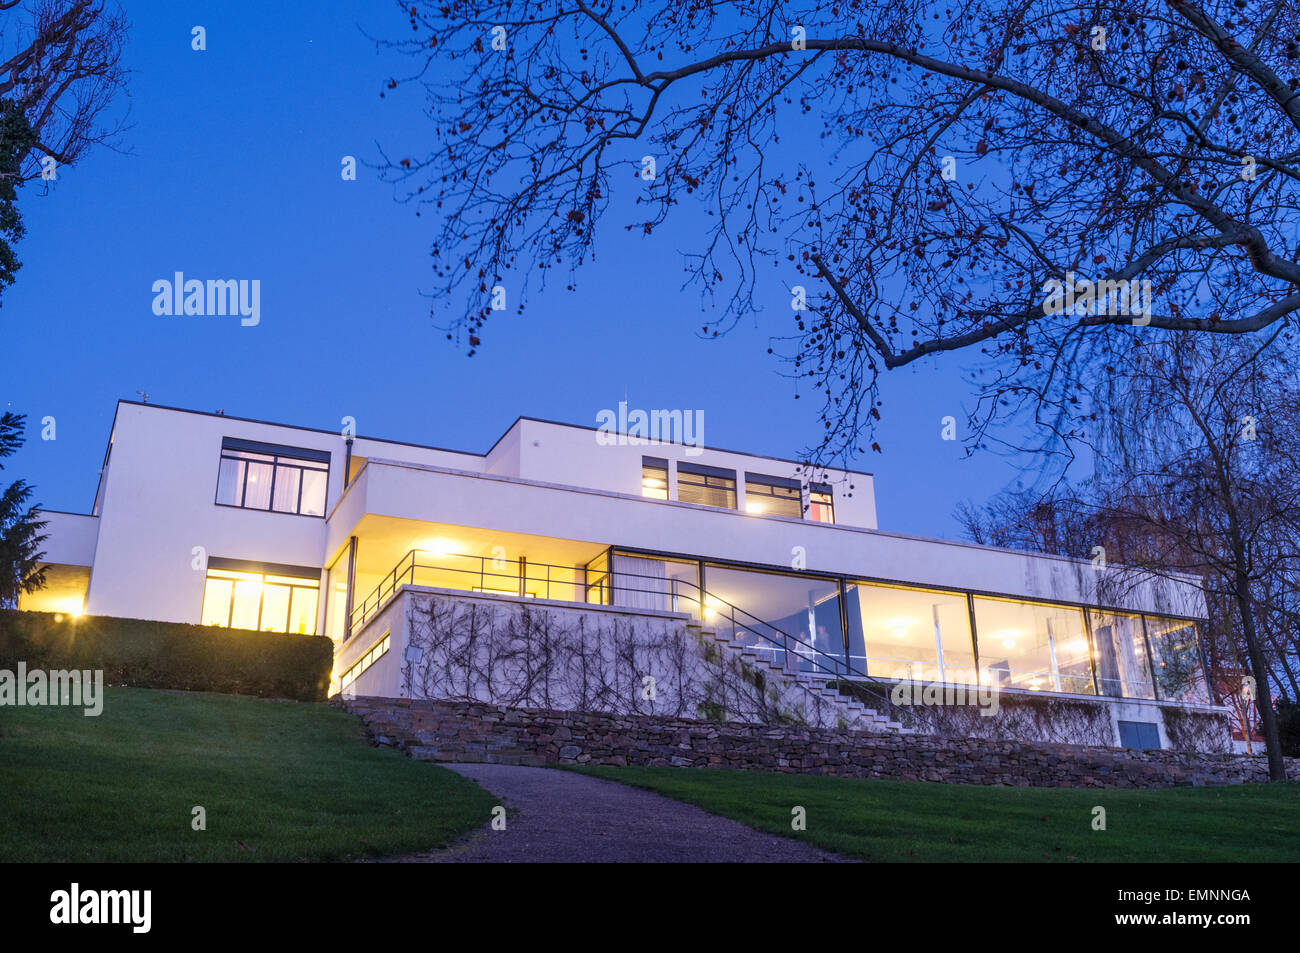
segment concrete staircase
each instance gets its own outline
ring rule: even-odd
[[[750,673],[761,675],[763,684],[776,690],[782,706],[811,727],[836,728],[852,731],[887,732],[909,735],[913,732],[860,701],[829,686],[825,676],[790,671],[770,660],[767,653],[760,653],[752,646],[735,641],[730,635],[690,625],[704,639],[710,640],[727,656]],[[742,712],[740,720],[750,720]]]

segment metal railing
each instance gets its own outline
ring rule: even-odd
[[[868,681],[874,679],[847,657],[819,647],[803,633],[795,635],[742,609],[687,580],[636,573],[531,562],[527,560],[433,553],[415,549],[408,551],[363,601],[352,608],[350,632],[354,634],[380,612],[402,585],[415,585],[526,598],[541,598],[580,604],[612,605],[620,608],[683,612],[696,617],[703,625],[726,633],[731,642],[764,658],[792,675],[812,675],[820,678]],[[854,692],[871,696],[891,718],[893,706],[888,697],[864,685],[854,685]],[[930,714],[921,708],[912,709],[923,720]]]

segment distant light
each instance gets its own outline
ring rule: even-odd
[[[764,504],[761,502],[747,502],[746,507],[747,512],[752,513],[761,513],[764,509]]]

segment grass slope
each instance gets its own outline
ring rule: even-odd
[[[0,861],[275,861],[344,859],[397,854],[438,847],[486,821],[495,799],[472,782],[440,767],[411,761],[394,751],[369,747],[357,719],[327,705],[266,701],[242,696],[109,688],[101,716],[87,717],[74,708],[0,708],[0,789],[5,795],[0,817]],[[192,809],[197,805],[206,809],[206,831],[192,831]]]
[[[601,767],[573,770],[651,790],[772,833],[809,841],[821,848],[869,861],[1174,861],[1279,862],[1300,860],[1300,786],[1295,783],[1151,790],[1013,788],[857,779],[716,769]],[[806,832],[792,832],[792,809],[797,805],[806,809]],[[1105,807],[1106,831],[1092,830],[1093,806]]]

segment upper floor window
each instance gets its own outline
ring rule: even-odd
[[[329,452],[265,444],[225,437],[221,453],[216,501],[220,505],[312,516],[324,516],[328,480]]]
[[[813,521],[834,524],[833,492],[829,484],[812,483],[809,489],[809,505],[808,518]]]
[[[736,508],[736,476],[735,471],[678,462],[677,467],[677,493],[679,501],[697,504],[734,509]]]
[[[664,500],[669,499],[668,486],[668,463],[666,459],[651,457],[643,457],[642,474],[642,496],[650,498]]]
[[[749,473],[745,473],[746,507],[747,512],[798,518],[802,517],[802,503],[800,483],[796,480]]]

